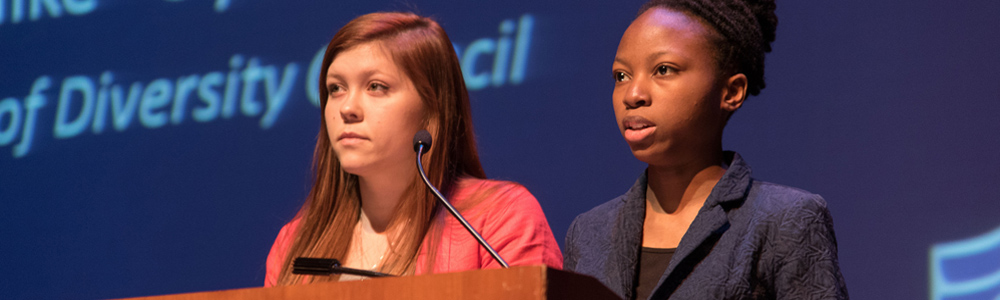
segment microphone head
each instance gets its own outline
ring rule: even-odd
[[[429,151],[432,144],[432,138],[430,133],[426,130],[421,130],[415,134],[413,140],[414,151],[421,155]],[[421,152],[421,145],[424,145]]]

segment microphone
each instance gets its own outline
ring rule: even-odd
[[[428,152],[432,144],[432,138],[429,132],[425,130],[421,130],[415,134],[413,140],[414,151],[421,155]],[[419,156],[418,154],[418,159],[420,159]],[[422,168],[419,169],[422,170]]]
[[[312,275],[348,274],[369,277],[392,277],[393,275],[377,272],[365,270],[342,267],[340,262],[336,259],[313,258],[303,257],[299,257],[294,260],[292,274]]]
[[[424,182],[437,198],[446,208],[465,228],[470,234],[474,236],[481,246],[485,248],[494,259],[504,268],[509,268],[509,266],[489,244],[465,219],[445,198],[429,181],[424,171],[421,160],[422,155],[428,152],[432,144],[432,139],[430,133],[424,129],[415,134],[413,141],[414,151],[417,153],[416,160],[417,167]]]

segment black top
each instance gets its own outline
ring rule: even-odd
[[[668,266],[676,248],[653,248],[643,247],[640,256],[640,261],[638,270],[639,274],[639,279],[636,288],[636,299],[648,299],[653,290],[657,285]]]

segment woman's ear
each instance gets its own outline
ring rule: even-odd
[[[441,141],[438,136],[439,130],[437,120],[432,120],[426,127],[425,129],[430,133],[433,139],[433,141]]]
[[[720,104],[722,109],[731,113],[732,113],[741,107],[747,96],[748,81],[746,75],[739,73],[728,78],[724,83],[722,95],[722,100]]]
[[[440,141],[438,134],[439,132],[439,118],[441,117],[435,114],[426,119],[424,123],[424,129],[428,131],[431,135],[433,141]],[[431,148],[434,149],[434,147]],[[442,142],[437,142],[440,143]]]

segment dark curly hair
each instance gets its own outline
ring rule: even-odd
[[[766,85],[764,78],[764,64],[765,54],[771,51],[770,43],[774,41],[777,22],[777,17],[774,12],[776,6],[773,0],[651,0],[641,7],[637,16],[652,8],[663,8],[679,11],[698,17],[715,30],[719,36],[715,38],[716,58],[721,70],[728,74],[741,73],[747,76],[749,93],[757,96]]]

